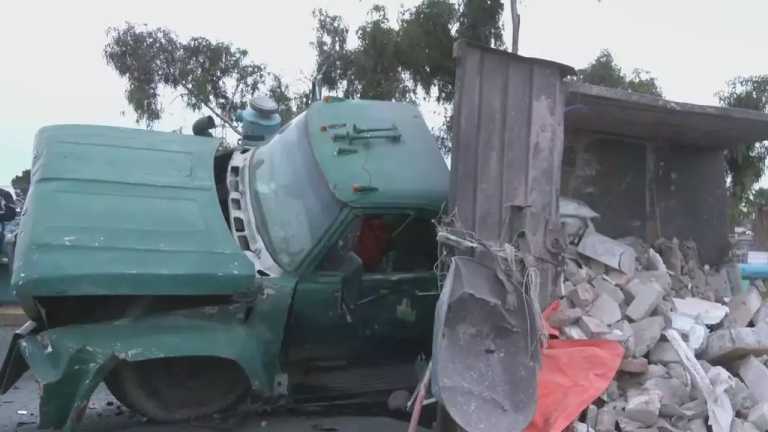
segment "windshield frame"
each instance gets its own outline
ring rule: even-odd
[[[266,144],[250,152],[246,167],[248,174],[248,193],[252,206],[252,216],[256,231],[262,239],[264,246],[274,262],[284,271],[298,273],[306,261],[311,259],[318,247],[322,248],[331,232],[345,212],[345,204],[338,199],[329,185],[327,179],[318,162],[311,144],[308,121],[304,112],[282,127]],[[269,222],[258,186],[257,172],[261,165],[256,166],[259,155],[263,153],[268,146],[281,146],[281,136],[291,127],[300,128],[299,132],[305,138],[296,146],[306,146],[306,149],[300,149],[308,154],[307,159],[305,167],[314,172],[314,182],[307,182],[304,189],[309,193],[313,190],[318,191],[318,187],[322,188],[321,194],[325,194],[331,199],[326,199],[326,203],[332,202],[335,208],[333,217],[327,218],[325,225],[321,231],[315,236],[311,244],[301,254],[300,258],[289,263],[284,258],[272,235],[274,231],[269,227]],[[283,147],[292,143],[283,143]]]

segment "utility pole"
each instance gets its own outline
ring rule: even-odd
[[[512,45],[511,49],[512,53],[516,54],[518,53],[519,43],[520,17],[518,10],[517,0],[510,0],[511,8],[511,15],[513,27],[512,32]]]

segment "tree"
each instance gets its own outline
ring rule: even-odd
[[[727,173],[729,177],[729,192],[731,199],[731,218],[732,222],[751,218],[754,214],[755,206],[761,204],[762,193],[759,197],[753,189],[764,173],[768,156],[768,146],[764,141],[736,146],[725,151],[725,157]],[[726,89],[721,91],[717,94],[721,105],[728,107],[741,108],[764,112],[768,112],[768,75],[755,75],[751,76],[739,76],[727,82]]]
[[[613,56],[609,50],[603,49],[598,55],[588,66],[577,71],[577,79],[586,83],[625,90],[640,93],[648,94],[661,97],[662,93],[661,89],[658,85],[656,78],[650,75],[650,72],[642,69],[635,68],[629,76],[624,73],[620,67],[616,64]]]
[[[439,104],[446,113],[443,124],[434,131],[443,150],[450,151],[450,111],[454,96],[454,82],[455,66],[452,53],[454,41],[461,38],[496,47],[504,47],[502,19],[505,3],[501,0],[423,0],[414,7],[401,10],[397,22],[393,22],[383,7],[378,5],[372,7],[365,22],[356,29],[357,45],[351,46],[349,38],[350,29],[341,17],[322,9],[313,11],[316,21],[314,46],[316,54],[316,68],[320,86],[325,90],[339,94],[344,97],[402,101],[431,100]]]
[[[18,198],[23,200],[27,196],[30,186],[30,169],[24,169],[20,174],[15,176],[11,181],[11,185],[13,188]]]
[[[230,121],[236,111],[245,107],[248,99],[258,92],[266,91],[282,103],[283,115],[293,116],[292,100],[288,88],[277,75],[269,72],[263,64],[252,62],[246,50],[225,42],[214,42],[204,37],[194,37],[183,41],[169,29],[127,23],[121,27],[112,27],[107,30],[108,41],[103,52],[107,64],[128,81],[124,96],[136,114],[136,122],[151,128],[162,117],[163,109],[161,98],[163,90],[178,91],[187,108],[197,111],[205,108],[239,134],[237,127]]]

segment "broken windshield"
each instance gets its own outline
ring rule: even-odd
[[[314,157],[308,139],[306,116],[302,114],[286,126],[267,144],[257,150],[251,160],[250,167],[254,189],[252,193],[257,207],[255,216],[258,222],[260,234],[264,237],[271,254],[282,268],[294,270],[332,223],[339,212],[341,207],[330,189]]]

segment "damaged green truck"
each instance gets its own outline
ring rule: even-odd
[[[52,126],[41,129],[35,139],[31,187],[17,239],[11,285],[30,321],[15,334],[0,373],[0,389],[4,394],[29,369],[42,385],[39,427],[73,430],[82,418],[93,390],[103,381],[122,404],[150,419],[162,422],[180,421],[222,411],[246,400],[268,406],[384,401],[394,391],[414,388],[419,378],[419,359],[430,357],[435,303],[438,297],[436,272],[437,248],[433,223],[448,195],[448,170],[416,106],[398,103],[325,99],[291,121],[260,146],[242,146],[222,152],[213,138],[100,126]]]

